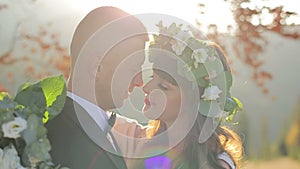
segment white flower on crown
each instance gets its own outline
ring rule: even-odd
[[[174,39],[170,41],[171,46],[172,50],[177,54],[175,55],[181,55],[187,45],[185,42],[187,41],[185,40],[188,40],[191,36],[188,32],[184,31],[180,31],[179,33],[175,35]]]
[[[4,137],[10,138],[14,138],[15,139],[19,137],[20,137],[20,132],[21,132],[27,128],[27,121],[20,117],[16,117],[14,120],[3,124],[2,127],[4,133]]]
[[[194,50],[192,55],[191,58],[196,60],[196,62],[201,63],[205,63],[208,57],[209,57],[206,50],[203,48],[199,48],[201,49],[196,49]]]
[[[14,146],[10,147],[6,147],[3,149],[0,148],[0,168],[3,169],[25,169],[20,163],[20,159]]]
[[[212,86],[205,88],[204,94],[200,97],[205,99],[203,100],[215,100],[220,97],[219,94],[223,92],[217,87],[219,86]]]
[[[217,71],[216,70],[212,70],[209,74],[208,72],[208,76],[204,78],[207,80],[211,80],[216,78],[217,76]]]
[[[216,56],[214,55],[212,55],[208,57],[208,61],[210,62],[214,62],[212,61],[216,60]]]

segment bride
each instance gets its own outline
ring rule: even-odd
[[[151,80],[143,87],[146,97],[143,112],[150,120],[146,126],[143,126],[134,121],[131,121],[125,118],[118,117],[114,126],[113,131],[120,148],[124,155],[129,169],[153,168],[192,169],[206,168],[213,169],[232,169],[239,168],[243,153],[242,144],[238,135],[227,127],[221,125],[223,122],[230,119],[240,107],[240,102],[235,98],[231,97],[230,90],[232,83],[231,73],[224,54],[221,49],[217,44],[200,39],[195,31],[183,29],[182,25],[171,24],[169,27],[164,27],[161,22],[158,25],[160,32],[151,43],[149,53],[149,61],[153,63]]]

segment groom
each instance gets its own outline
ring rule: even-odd
[[[115,7],[100,7],[93,10],[84,17],[76,28],[71,44],[71,71],[67,88],[68,88],[67,99],[63,111],[55,118],[49,121],[46,125],[48,132],[48,137],[52,146],[51,153],[54,163],[74,169],[127,169],[126,165],[121,155],[117,144],[115,143],[113,135],[108,132],[110,114],[108,110],[123,106],[123,101],[128,97],[128,93],[132,91],[134,87],[143,85],[141,74],[141,66],[145,60],[144,53],[145,43],[148,39],[145,27],[137,18]]]

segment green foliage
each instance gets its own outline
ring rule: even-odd
[[[16,149],[18,157],[11,157],[11,159],[17,159],[21,158],[21,163],[17,160],[14,163],[30,168],[34,167],[42,169],[62,169],[63,167],[53,165],[51,161],[51,157],[49,153],[51,146],[47,136],[47,130],[44,126],[44,123],[58,115],[61,111],[64,105],[66,97],[66,86],[63,76],[55,76],[46,78],[34,84],[26,83],[20,86],[16,95],[14,98],[10,97],[7,93],[0,93],[0,124],[2,127],[0,133],[0,145],[1,150]],[[0,163],[5,160],[0,158]]]
[[[288,121],[289,126],[288,127],[287,132],[285,136],[284,143],[282,143],[286,146],[287,154],[287,155],[299,161],[300,161],[300,103],[300,99],[297,100],[293,113],[290,118],[290,121]]]
[[[234,97],[228,97],[227,96],[225,105],[224,110],[227,112],[229,112],[229,115],[224,119],[228,122],[231,122],[232,121],[234,116],[238,111],[242,110],[243,106],[242,102],[238,99]]]

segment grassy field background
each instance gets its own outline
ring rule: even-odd
[[[268,161],[249,161],[245,162],[244,167],[243,165],[242,169],[300,169],[300,162],[292,159],[290,158],[285,157],[281,158],[275,159]]]

